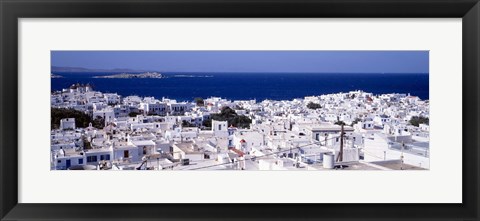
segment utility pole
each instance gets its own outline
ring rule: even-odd
[[[343,147],[344,131],[344,125],[341,125],[340,143],[340,148],[339,155],[337,157],[337,163],[338,161],[342,162],[343,160]]]
[[[327,140],[328,136],[328,133],[325,133],[325,146],[327,146],[327,142],[328,138]],[[321,146],[321,141],[320,144]]]
[[[405,145],[403,141],[402,140],[401,151],[401,158],[400,156],[401,160],[401,165],[400,170],[403,170],[404,162],[404,156],[403,154]]]

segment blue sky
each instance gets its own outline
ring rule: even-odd
[[[63,67],[77,67],[101,69],[125,68],[139,70],[148,70],[165,72],[281,72],[324,73],[429,73],[429,51],[423,51],[51,51],[51,65]]]

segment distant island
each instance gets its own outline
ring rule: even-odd
[[[94,72],[109,73],[118,73],[122,72],[126,73],[141,72],[153,72],[157,70],[140,70],[125,68],[102,69],[96,68],[73,67],[67,67],[51,66],[51,72],[54,73],[90,73]]]
[[[63,78],[63,76],[59,75],[58,75],[51,73],[51,78]]]
[[[111,75],[101,76],[95,76],[92,78],[120,78],[124,79],[141,78],[165,78],[165,76],[159,73],[155,72],[147,72],[143,73],[134,73],[136,74],[130,73],[124,73]]]

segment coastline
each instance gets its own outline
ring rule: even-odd
[[[429,74],[396,74],[392,75],[372,74],[324,74],[320,75],[310,74],[256,74],[252,73],[246,74],[220,74],[200,73],[193,77],[171,77],[175,75],[188,75],[190,74],[172,73],[165,72],[166,78],[158,79],[147,79],[131,78],[127,81],[123,79],[92,78],[100,73],[80,74],[65,74],[63,78],[51,78],[51,90],[60,90],[76,83],[89,84],[99,91],[118,93],[123,96],[135,95],[142,96],[167,97],[179,100],[190,101],[197,97],[207,97],[211,96],[227,98],[233,100],[249,100],[253,99],[260,100],[290,100],[307,96],[344,92],[358,90],[368,91],[374,94],[403,93],[418,96],[423,100],[429,100]],[[209,77],[198,77],[197,75],[204,75]]]

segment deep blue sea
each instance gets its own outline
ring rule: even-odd
[[[65,78],[51,78],[52,91],[60,90],[76,83],[91,84],[95,90],[103,92],[115,92],[123,96],[133,95],[146,96],[153,96],[157,98],[165,97],[182,101],[191,101],[196,97],[206,98],[214,96],[235,100],[257,99],[258,102],[265,99],[276,100],[289,100],[308,96],[360,90],[376,94],[395,93],[409,93],[422,99],[429,99],[429,74],[352,74],[340,73],[336,74],[314,73],[197,73],[162,73],[169,78],[155,79],[119,79],[93,78],[93,76],[106,75],[105,73],[53,73]],[[188,75],[183,77],[179,75]]]

